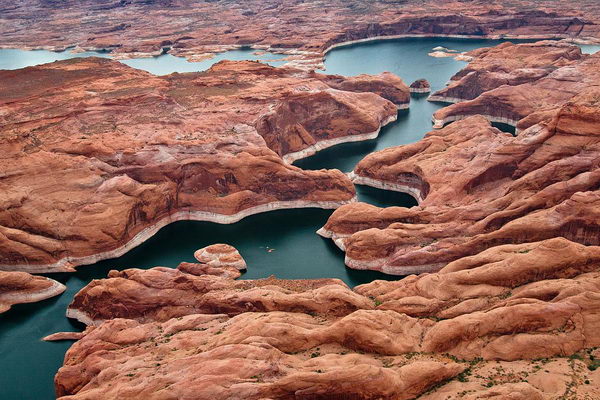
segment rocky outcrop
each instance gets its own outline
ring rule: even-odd
[[[417,36],[440,36],[486,38],[567,38],[585,40],[600,38],[599,20],[600,10],[597,0],[585,0],[566,3],[561,0],[496,2],[393,1],[381,0],[366,2],[358,0],[308,1],[252,0],[239,3],[191,0],[167,1],[69,1],[67,15],[52,2],[25,0],[16,7],[9,3],[0,6],[0,47],[31,48],[33,42],[36,47],[59,50],[75,45],[75,51],[102,49],[112,50],[117,57],[153,56],[166,52],[193,60],[205,59],[215,53],[246,46],[259,50],[270,50],[287,54],[289,62],[300,67],[310,69],[321,65],[324,53],[335,46],[371,40]]]
[[[218,399],[236,398],[249,399],[302,397],[307,398],[345,398],[372,399],[379,398],[412,399],[431,387],[459,374],[465,368],[457,364],[434,361],[413,362],[407,365],[389,365],[366,354],[347,354],[341,346],[322,347],[310,348],[323,340],[335,340],[339,327],[327,328],[308,315],[279,313],[259,314],[248,313],[231,319],[221,315],[193,315],[160,323],[140,324],[134,320],[114,319],[91,331],[68,351],[65,364],[56,376],[57,397],[70,399],[89,398],[101,393],[103,398],[112,399],[134,396],[151,396],[155,398],[185,398],[190,397]],[[309,340],[302,345],[296,340],[307,335]],[[295,330],[298,323],[302,329]],[[100,371],[111,371],[99,375]],[[103,353],[112,359],[104,358]]]
[[[37,302],[43,300],[59,295],[67,288],[64,285],[52,279],[39,276],[34,276],[25,272],[10,272],[0,271],[0,313],[8,311],[12,305],[16,304]]]
[[[327,91],[309,92],[301,91],[288,97],[273,107],[271,111],[264,113],[256,123],[256,129],[264,139],[268,147],[275,151],[288,163],[310,156],[323,149],[342,143],[372,139],[378,136],[381,127],[396,120],[397,109],[394,104],[373,93],[357,93],[328,89]]]
[[[410,85],[410,89],[409,89],[411,93],[429,93],[431,89],[430,87],[430,83],[425,79],[419,79],[414,82]]]
[[[194,257],[201,263],[206,264],[211,267],[218,268],[234,268],[238,270],[246,270],[246,262],[235,247],[225,244],[214,244],[198,250],[194,253]]]
[[[314,74],[315,78],[320,79],[330,86],[336,89],[353,92],[373,92],[394,103],[400,109],[405,109],[409,108],[411,88],[410,90],[401,78],[389,72],[384,72],[378,75],[369,75],[363,74],[351,77],[345,77],[337,75],[330,75]]]
[[[598,145],[595,133],[593,114],[581,114],[582,108],[564,107],[553,123],[545,127],[535,126],[515,138],[494,128],[482,117],[471,117],[429,134],[420,142],[375,153],[362,160],[355,170],[355,182],[365,184],[380,183],[388,188],[410,193],[420,200],[420,205],[411,209],[397,208],[384,209],[361,203],[336,210],[320,233],[335,240],[346,252],[346,264],[354,268],[367,268],[400,275],[425,271],[435,271],[455,260],[503,243],[520,243],[562,236],[587,245],[598,245],[597,204],[600,198],[597,189],[597,164],[593,148]],[[584,115],[586,123],[578,126],[569,120],[581,121]],[[578,134],[574,137],[572,129],[577,129]]]
[[[599,171],[597,153],[600,142],[599,96],[598,79],[598,56],[591,55],[572,61],[534,82],[513,86],[505,85],[482,94],[474,100],[458,103],[443,109],[439,113],[468,108],[475,104],[488,104],[490,109],[470,108],[473,113],[495,113],[496,117],[484,116],[470,116],[439,131],[430,132],[420,142],[376,152],[364,158],[350,175],[353,182],[413,194],[420,206],[408,209],[394,207],[385,209],[359,203],[337,209],[319,233],[334,240],[346,253],[346,264],[352,268],[377,270],[392,274],[404,275],[413,273],[437,271],[453,261],[502,244],[515,244],[561,237],[586,245],[598,245],[600,228],[597,222],[597,208],[600,197],[598,186]],[[516,110],[523,116],[518,125],[520,132],[516,138],[490,126],[487,120],[508,115],[507,109]],[[502,45],[498,51],[509,57],[511,45]]]
[[[53,341],[74,340],[78,340],[82,338],[86,335],[86,331],[82,332],[58,332],[47,336],[42,339],[42,340],[47,341]]]
[[[299,280],[279,280],[272,277],[267,279],[234,281],[230,276],[204,274],[194,275],[185,272],[185,267],[176,269],[158,267],[147,270],[129,269],[121,271],[110,271],[108,279],[93,281],[76,295],[68,309],[67,315],[89,325],[97,325],[105,320],[119,317],[135,319],[142,322],[155,321],[165,321],[171,318],[197,313],[205,313],[235,315],[247,312],[282,311],[340,315],[345,315],[354,310],[372,307],[372,301],[355,294],[342,282],[336,279],[325,279],[309,281]]]
[[[397,108],[393,103],[372,92],[360,92],[361,87],[370,88],[397,100],[406,90],[400,80],[389,75],[374,78],[370,87],[366,77],[350,79],[349,91],[333,88],[325,82],[332,81],[337,88],[345,86],[343,78],[303,72],[297,69],[277,68],[254,62],[220,62],[206,72],[155,76],[106,59],[88,58],[70,60],[12,71],[0,71],[0,122],[3,126],[0,150],[5,156],[0,160],[0,269],[35,272],[52,271],[71,271],[72,267],[118,256],[143,242],[166,224],[180,220],[199,220],[230,224],[252,214],[276,209],[306,207],[334,208],[354,200],[355,190],[348,178],[338,170],[304,171],[288,164],[281,157],[295,159],[339,142],[375,136],[382,125],[396,118]]]
[[[528,128],[542,121],[549,122],[560,107],[575,99],[581,93],[597,86],[600,70],[597,66],[600,59],[600,55],[582,55],[579,49],[569,45],[560,46],[543,42],[540,46],[530,45],[505,45],[487,52],[483,51],[473,67],[475,71],[469,72],[446,89],[433,95],[430,99],[457,102],[436,112],[433,117],[434,127],[438,128],[449,122],[477,114],[486,116],[490,121],[505,123],[516,127],[518,132]],[[496,73],[496,64],[502,64],[502,57],[515,62],[504,62],[505,72]],[[476,72],[481,68],[483,72]]]
[[[398,281],[375,281],[351,290],[337,280],[275,280],[237,281],[219,276],[195,275],[160,267],[147,270],[112,271],[108,279],[95,281],[79,292],[70,308],[83,314],[100,313],[104,322],[96,321],[69,350],[55,380],[58,397],[90,398],[101,392],[106,399],[123,398],[132,387],[154,396],[220,398],[276,398],[299,397],[377,399],[411,399],[423,394],[426,399],[467,398],[496,398],[553,399],[567,392],[574,396],[597,396],[600,376],[595,369],[595,347],[600,345],[600,301],[600,247],[588,247],[563,239],[551,239],[539,242],[495,247],[456,261],[434,274],[413,275]],[[213,307],[198,308],[191,303],[196,299],[213,299]],[[182,307],[184,301],[189,302],[174,313],[175,301]]]
[[[428,100],[454,103],[475,99],[483,93],[497,88],[504,85],[515,86],[536,81],[550,74],[558,68],[573,65],[584,57],[579,47],[575,45],[556,41],[541,41],[536,43],[513,44],[509,42],[493,47],[474,50],[465,54],[471,61],[468,66],[464,68],[452,77],[447,87],[432,94]]]
[[[512,360],[545,357],[558,354],[572,354],[584,347],[595,347],[600,340],[600,336],[594,333],[600,320],[596,318],[596,299],[600,294],[600,247],[587,247],[559,238],[541,242],[493,247],[474,256],[462,258],[448,265],[438,273],[413,276],[394,282],[378,281],[357,287],[356,291],[381,303],[380,309],[388,309],[412,316],[437,318],[441,320],[425,334],[423,344],[425,351],[448,352],[462,358],[475,358]]]

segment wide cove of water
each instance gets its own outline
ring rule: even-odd
[[[193,253],[196,249],[213,243],[226,242],[238,248],[250,267],[241,279],[263,278],[273,274],[280,278],[290,279],[332,277],[341,279],[352,286],[376,279],[395,279],[374,272],[350,270],[343,265],[343,253],[330,242],[314,234],[326,221],[332,210],[301,209],[270,212],[249,217],[233,225],[185,221],[167,226],[145,243],[120,258],[100,262],[90,266],[81,266],[77,273],[48,275],[68,285],[67,291],[58,297],[34,304],[18,305],[8,312],[0,315],[0,400],[54,399],[53,378],[71,342],[42,343],[41,338],[54,332],[80,330],[83,326],[66,318],[65,311],[73,296],[91,280],[105,278],[110,269],[149,268],[156,266],[176,267],[181,261],[194,261]],[[498,44],[498,41],[442,39],[409,39],[368,43],[335,49],[326,58],[326,72],[345,75],[390,71],[402,77],[408,84],[419,78],[428,78],[434,90],[441,89],[451,76],[466,64],[450,58],[432,58],[427,55],[433,47],[441,46],[462,51]],[[427,101],[424,95],[412,97],[410,110],[400,112],[398,121],[384,128],[378,139],[366,142],[340,145],[323,151],[312,157],[296,162],[298,166],[308,169],[333,168],[349,171],[368,153],[388,147],[418,141],[431,127],[431,114],[442,106]],[[168,55],[149,59],[125,60],[128,65],[158,74],[206,69],[220,59],[247,59],[254,55],[250,51],[227,52],[203,63],[188,63],[182,59]],[[0,69],[12,69],[75,56],[99,55],[95,53],[78,54],[12,50],[0,50]],[[411,196],[358,186],[359,199],[380,206],[411,206],[415,204]]]

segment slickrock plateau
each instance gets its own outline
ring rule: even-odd
[[[343,142],[375,138],[381,126],[397,118],[397,105],[376,93],[405,105],[409,98],[408,86],[392,74],[348,79],[306,72],[291,68],[275,68],[255,62],[220,62],[205,72],[155,76],[107,59],[85,57],[12,71],[0,71],[0,124],[4,127],[0,143],[0,257],[0,269],[36,272],[72,271],[72,267],[118,256],[147,239],[166,224],[179,220],[202,220],[229,224],[251,214],[276,209],[306,207],[334,208],[354,200],[355,190],[348,178],[338,170],[304,171],[285,162],[314,153],[318,149]]]
[[[507,43],[490,49],[481,49],[468,54],[475,59],[469,66],[454,76],[449,86],[431,96],[431,100],[457,103],[436,112],[433,117],[435,128],[442,127],[445,123],[477,114],[486,116],[490,121],[505,123],[515,126],[518,132],[542,121],[550,121],[559,108],[583,92],[597,90],[600,77],[600,54],[592,55],[582,55],[580,49],[573,45],[549,42],[515,45]]]
[[[105,399],[150,397],[154,399],[194,398],[412,399],[422,395],[427,399],[594,399],[600,395],[600,374],[597,361],[600,336],[600,246],[587,246],[558,238],[525,244],[496,246],[475,255],[455,261],[436,274],[413,275],[398,281],[377,281],[351,289],[335,279],[291,281],[273,279],[242,281],[216,274],[192,275],[182,271],[158,267],[148,270],[111,271],[109,278],[92,282],[77,295],[70,309],[88,317],[91,324],[66,354],[64,364],[55,377],[57,396],[62,399],[90,399],[100,395]]]
[[[325,51],[337,45],[375,39],[417,36],[443,36],[489,38],[515,37],[526,38],[567,38],[581,40],[600,39],[600,6],[596,0],[569,1],[553,0],[480,1],[388,0],[365,1],[359,0],[248,0],[243,2],[190,0],[95,0],[69,1],[59,8],[51,1],[24,0],[0,5],[0,46],[60,50],[75,46],[74,51],[102,49],[112,50],[116,56],[127,57],[158,55],[165,51],[192,59],[208,58],[213,53],[243,46],[286,53],[291,63],[308,68],[320,65]]]
[[[0,271],[0,313],[8,311],[14,304],[38,302],[61,294],[67,288],[63,285],[55,280],[39,276],[34,276],[25,272],[12,272]]]
[[[514,56],[517,61],[506,61],[511,71],[535,64],[522,55],[532,51],[549,60],[540,62],[549,73],[540,79],[514,86],[504,85],[486,92],[472,100],[458,103],[440,110],[436,115],[479,113],[488,115],[468,116],[437,131],[430,132],[419,142],[372,153],[359,162],[350,176],[355,183],[408,193],[417,199],[419,206],[409,209],[393,207],[383,209],[359,202],[336,209],[319,233],[334,240],[337,245],[346,251],[346,264],[352,268],[377,270],[398,275],[439,270],[451,262],[502,244],[515,244],[560,237],[586,245],[600,245],[599,209],[600,155],[600,55],[583,56],[569,45],[543,43],[536,45],[502,45],[494,49],[475,52],[481,55],[466,69],[471,71],[449,88],[458,90],[467,77],[504,74],[495,70],[498,58]],[[492,127],[487,120],[491,116],[512,118],[518,113],[519,131],[516,137]],[[491,65],[492,73],[488,73],[483,64]]]
[[[372,307],[372,301],[354,293],[341,281],[334,279],[325,279],[309,281],[299,280],[280,280],[273,278],[258,280],[233,280],[231,276],[213,270],[202,273],[196,270],[192,273],[188,266],[176,269],[157,267],[148,270],[128,269],[121,271],[110,271],[108,279],[93,281],[76,295],[68,310],[67,315],[89,325],[97,325],[105,320],[118,317],[135,319],[142,322],[155,321],[165,321],[171,318],[196,313],[208,313],[234,315],[246,312],[281,311],[345,315],[354,310]]]

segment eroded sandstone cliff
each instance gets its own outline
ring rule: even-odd
[[[571,46],[545,44],[537,45],[502,45],[495,49],[478,51],[483,59],[501,54],[519,58],[522,51],[542,51],[541,62],[552,72],[529,83],[502,86],[483,93],[473,100],[461,102],[440,110],[435,116],[460,114],[462,119],[438,131],[429,132],[420,142],[384,150],[368,155],[356,167],[350,177],[356,183],[409,193],[419,201],[419,206],[409,209],[393,207],[381,208],[359,203],[342,207],[334,212],[320,233],[331,238],[346,251],[346,264],[352,268],[377,270],[398,275],[438,270],[453,261],[501,244],[515,244],[560,237],[587,245],[599,245],[600,229],[598,222],[599,190],[600,110],[599,65],[597,55],[583,56]],[[489,125],[489,115],[505,116],[519,113],[519,131],[516,138]],[[481,65],[484,61],[475,61],[465,76],[489,74]],[[508,76],[531,62],[520,60],[506,63]],[[466,77],[449,87],[460,88]],[[491,75],[500,74],[492,61]],[[550,64],[545,64],[544,57],[550,58]]]
[[[157,76],[106,59],[88,58],[68,60],[14,71],[0,71],[0,123],[3,127],[0,164],[0,269],[32,271],[70,271],[74,265],[87,264],[122,254],[173,221],[187,219],[231,223],[251,214],[280,208],[311,207],[332,208],[353,201],[355,190],[348,178],[338,170],[304,171],[288,164],[282,158],[299,158],[320,148],[351,140],[375,137],[381,126],[396,118],[397,105],[374,93],[370,89],[406,106],[409,100],[408,87],[392,74],[348,80],[286,68],[275,68],[255,62],[220,62],[206,72]]]
[[[541,42],[532,44],[505,44],[494,48],[477,51],[470,53],[474,60],[469,66],[455,76],[448,87],[432,95],[431,99],[457,103],[435,112],[433,118],[435,127],[440,128],[446,123],[473,115],[483,115],[491,121],[505,123],[515,126],[518,132],[543,121],[548,122],[555,116],[558,109],[569,102],[577,103],[579,94],[586,93],[595,96],[598,90],[600,54],[590,55],[582,55],[577,46],[548,42]]]
[[[533,43],[515,44],[509,42],[493,47],[476,49],[461,56],[472,61],[468,65],[452,77],[448,86],[432,94],[429,98],[430,100],[454,103],[473,99],[486,92],[504,85],[513,86],[533,82],[549,75],[558,68],[575,64],[580,60],[585,57],[578,46],[566,43],[553,41],[541,41]]]

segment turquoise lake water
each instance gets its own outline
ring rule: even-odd
[[[66,284],[68,290],[60,296],[42,302],[15,306],[8,312],[0,315],[0,400],[42,400],[54,398],[53,378],[71,342],[42,343],[41,338],[54,332],[80,330],[82,325],[67,319],[63,314],[74,295],[91,280],[105,278],[109,270],[161,266],[176,267],[181,261],[193,261],[193,251],[213,243],[224,242],[237,246],[250,268],[241,279],[263,278],[273,274],[280,278],[313,278],[330,277],[339,278],[352,286],[376,279],[398,279],[372,272],[350,270],[343,265],[343,253],[330,242],[314,234],[327,220],[332,210],[303,209],[270,212],[249,217],[235,224],[229,225],[184,221],[167,226],[147,242],[119,258],[81,267],[77,273],[47,275]],[[499,41],[441,39],[409,39],[369,43],[336,49],[326,56],[326,72],[345,75],[391,71],[402,77],[408,84],[419,78],[429,79],[433,90],[441,89],[451,76],[466,64],[450,58],[432,58],[427,55],[433,47],[441,46],[462,51],[493,45]],[[426,96],[413,96],[410,110],[400,112],[398,121],[384,128],[378,139],[366,142],[340,145],[294,164],[306,169],[337,168],[348,172],[368,153],[388,147],[418,141],[431,127],[430,115],[442,105],[426,102]],[[193,63],[168,55],[150,59],[126,60],[126,64],[158,74],[206,69],[221,58],[240,59],[253,57],[252,51],[227,52],[205,63]],[[74,56],[68,52],[58,53],[34,51],[0,50],[0,68],[17,68]],[[360,200],[381,206],[411,206],[416,203],[410,196],[358,186]],[[76,56],[99,55],[89,53]]]
[[[197,62],[189,62],[184,58],[166,54],[155,57],[119,60],[123,63],[135,68],[142,69],[157,75],[163,75],[175,72],[193,72],[206,70],[215,63],[222,60],[258,60],[274,66],[282,65],[285,61],[276,61],[286,56],[279,54],[270,54],[256,55],[253,49],[239,49],[217,54],[213,58]],[[110,58],[110,53],[104,52],[95,52],[73,53],[68,50],[60,52],[54,52],[43,50],[26,51],[17,49],[0,49],[0,69],[17,69],[71,58],[92,56]]]

